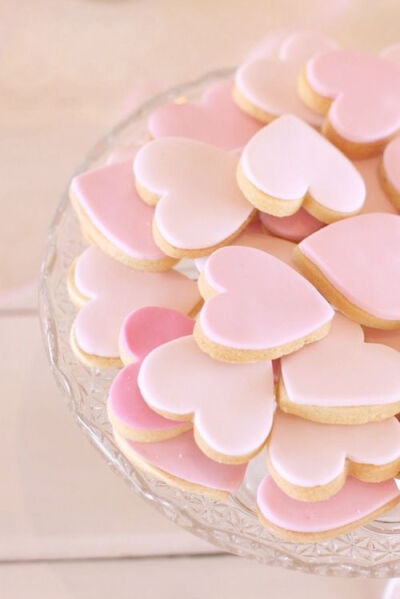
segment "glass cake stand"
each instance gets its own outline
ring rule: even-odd
[[[390,577],[400,576],[400,511],[394,512],[377,521],[340,537],[320,543],[296,544],[285,542],[274,537],[260,524],[255,511],[255,491],[264,471],[264,456],[257,457],[249,467],[247,479],[239,492],[223,501],[179,490],[136,469],[121,453],[114,442],[106,411],[108,388],[117,371],[88,368],[78,361],[70,347],[69,334],[76,311],[68,296],[66,283],[68,270],[73,260],[85,247],[76,218],[70,205],[67,190],[60,201],[49,231],[46,250],[41,270],[40,293],[40,311],[43,336],[54,376],[68,400],[68,404],[74,417],[91,440],[102,453],[111,467],[120,474],[137,493],[178,525],[231,553],[254,559],[264,564],[277,565],[300,571],[323,575]],[[113,151],[123,151],[145,142],[147,117],[157,105],[175,99],[199,100],[204,90],[213,83],[231,76],[232,70],[224,69],[156,96],[143,105],[100,140],[77,170],[77,173],[104,163]],[[194,276],[194,269],[189,261],[184,261],[179,267],[190,276]]]

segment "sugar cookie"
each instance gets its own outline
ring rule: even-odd
[[[275,406],[273,373],[271,361],[248,364],[230,364],[214,360],[199,349],[192,336],[187,336],[170,342],[157,348],[145,357],[139,372],[138,383],[142,396],[151,409],[168,418],[193,421],[195,440],[203,452],[214,460],[232,464],[246,462],[261,450],[270,432]]]
[[[233,84],[231,80],[217,82],[207,89],[203,96],[200,105],[187,102],[179,104],[173,102],[159,106],[150,116],[148,122],[148,130],[152,138],[172,136],[182,137],[200,141],[227,150],[231,150],[242,147],[261,127],[260,123],[239,109],[233,101],[232,96]]]
[[[158,273],[145,272],[132,269],[102,253],[97,247],[90,247],[81,254],[71,267],[69,279],[69,291],[72,299],[81,307],[75,319],[71,334],[72,346],[78,358],[88,365],[99,367],[121,367],[118,343],[120,329],[125,317],[135,309],[148,305],[159,306],[177,310],[187,314],[195,313],[200,305],[200,298],[196,283],[174,270]]]
[[[287,495],[302,501],[320,501],[328,498],[340,491],[345,483],[347,476],[352,476],[366,482],[380,482],[394,477],[400,470],[400,422],[394,417],[382,421],[358,425],[335,425],[312,422],[277,410],[274,419],[274,424],[267,446],[267,455],[268,469],[277,484]]]
[[[114,437],[121,451],[135,466],[172,485],[190,492],[205,494],[220,500],[229,494],[238,490],[243,480],[246,470],[247,464],[236,465],[219,463],[205,456],[194,441],[192,430],[177,437],[160,442],[148,443],[137,443],[124,438],[114,431]]]
[[[206,301],[195,326],[194,335],[201,349],[217,359],[232,362],[249,362],[266,359],[274,359],[298,349],[306,344],[324,337],[328,332],[334,312],[317,290],[292,268],[268,253],[253,248],[233,246],[218,250],[209,257],[199,280],[199,287],[202,295]]]
[[[302,207],[318,220],[328,223],[354,214],[360,211],[364,203],[366,191],[363,179],[349,160],[325,138],[304,122],[292,115],[284,115],[259,131],[249,142],[243,150],[237,173],[238,183],[243,193],[254,206],[263,212],[282,217],[294,214]]]
[[[304,209],[300,208],[295,214],[285,217],[280,217],[261,212],[260,217],[261,222],[270,233],[289,241],[296,242],[302,241],[306,237],[323,227],[324,223],[315,218]]]
[[[255,215],[255,211],[251,204],[244,198],[237,185],[235,175],[237,164],[237,155],[203,143],[182,138],[160,138],[145,145],[138,153],[134,162],[134,168],[136,183],[140,196],[149,204],[156,205],[153,223],[154,238],[158,246],[168,255],[177,258],[185,257],[193,258],[208,254],[219,246],[227,244],[242,232]]]
[[[388,418],[400,412],[400,353],[384,345],[365,343],[362,327],[338,313],[334,318],[329,334],[320,342],[310,345],[295,353],[281,358],[281,378],[279,386],[278,401],[281,408],[288,412],[313,421],[340,424],[359,424]]]
[[[78,216],[85,235],[95,244],[112,257],[131,267],[143,270],[161,271],[169,269],[175,264],[176,260],[164,254],[154,242],[152,232],[152,224],[154,209],[143,202],[137,194],[132,173],[132,160],[105,166],[80,174],[73,179],[70,188],[70,195],[73,206]]]
[[[400,245],[400,215],[377,213],[361,215],[335,223],[318,231],[301,242],[295,251],[295,259],[301,270],[329,301],[348,317],[363,325],[388,329],[400,327],[400,263],[397,258]]]
[[[393,509],[398,503],[400,499],[400,494],[393,479],[378,483],[363,482],[353,478],[348,478],[343,488],[335,495],[327,500],[311,503],[296,500],[286,495],[276,484],[271,477],[267,476],[263,480],[258,489],[257,498],[259,517],[266,528],[274,535],[285,540],[298,543],[309,542],[316,542],[344,534],[371,521]]]
[[[396,208],[400,211],[400,136],[390,142],[385,149],[379,171],[382,185],[387,195],[393,203]]]
[[[308,60],[299,79],[298,91],[303,101],[312,109],[326,116],[323,127],[324,134],[351,158],[365,158],[379,154],[391,138],[400,131],[400,63],[386,57],[350,50],[332,50],[315,55]]]
[[[141,362],[147,354],[157,347],[174,339],[192,334],[194,321],[181,313],[166,308],[152,307],[144,307],[133,312],[125,319],[121,329],[120,338],[120,347],[121,359],[126,365],[117,375],[110,388],[107,405],[108,416],[114,430],[124,438],[139,442],[160,441],[177,435],[191,428],[191,423],[186,421],[168,420],[150,409],[143,399],[137,384],[137,378]]]
[[[234,99],[241,109],[262,122],[266,123],[285,113],[292,113],[307,121],[312,125],[319,126],[322,120],[320,115],[306,106],[299,98],[297,92],[297,81],[299,70],[306,60],[316,53],[337,47],[333,42],[320,34],[310,31],[293,31],[289,33],[275,32],[258,46],[257,50],[248,56],[236,72],[235,79]]]

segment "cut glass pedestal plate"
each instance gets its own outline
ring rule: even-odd
[[[250,466],[245,484],[237,494],[223,501],[179,490],[135,469],[120,452],[113,439],[106,412],[108,388],[117,371],[88,368],[78,361],[71,349],[69,341],[70,330],[76,311],[68,296],[66,283],[68,270],[73,260],[85,247],[78,223],[69,202],[67,191],[60,201],[50,228],[41,273],[40,296],[41,320],[45,343],[54,375],[67,398],[72,414],[115,471],[122,475],[135,492],[180,526],[227,551],[271,565],[278,565],[295,570],[324,575],[393,577],[400,576],[400,509],[377,521],[340,537],[320,543],[295,544],[279,540],[266,531],[258,520],[255,510],[255,489],[263,474],[263,455],[257,457]],[[206,88],[211,84],[232,75],[231,70],[222,70],[171,90],[152,99],[132,114],[102,139],[92,150],[76,172],[80,172],[105,163],[114,151],[127,152],[147,139],[146,124],[148,115],[157,105],[177,98],[198,101]],[[195,270],[188,261],[179,267],[190,276],[194,276]]]

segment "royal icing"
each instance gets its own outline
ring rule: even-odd
[[[336,314],[329,333],[325,338],[281,359],[281,379],[288,398],[293,403],[311,406],[332,407],[345,407],[383,405],[400,401],[400,353],[384,345],[365,343],[362,327],[340,314]]]
[[[396,192],[400,195],[400,137],[396,138],[387,145],[383,154],[383,167],[385,176]]]
[[[299,31],[286,34],[280,32],[265,40],[258,47],[244,62],[237,70],[235,78],[236,89],[243,98],[263,114],[262,120],[266,122],[285,113],[295,114],[313,125],[320,125],[321,117],[302,103],[297,94],[297,80],[300,68],[305,61],[316,53],[334,48],[335,44],[330,40],[317,33],[308,31]]]
[[[117,442],[124,453],[135,461],[135,456],[156,468],[183,481],[211,489],[233,492],[238,490],[243,480],[246,470],[246,464],[235,465],[219,463],[209,458],[199,449],[194,440],[192,430],[176,437],[161,442],[141,443],[117,438]]]
[[[187,103],[177,104],[172,102],[158,107],[150,116],[148,122],[148,128],[150,135],[154,138],[173,136],[188,138],[211,144],[226,150],[230,150],[242,147],[260,128],[261,124],[239,109],[233,101],[232,96],[233,85],[231,81],[222,81],[211,86],[204,94],[200,104]]]
[[[350,161],[334,146],[330,142],[311,127],[293,115],[284,115],[259,131],[244,148],[241,158],[240,164],[244,177],[258,190],[267,195],[272,201],[276,199],[287,204],[286,215],[292,214],[298,211],[302,205],[308,211],[325,210],[318,219],[328,222],[359,211],[362,207],[365,199],[365,186],[362,178]]]
[[[325,278],[349,301],[369,314],[384,321],[400,321],[400,262],[398,258],[400,243],[400,216],[391,214],[372,213],[361,215],[335,223],[318,231],[301,242],[298,247],[301,253],[316,266]]]
[[[110,388],[108,402],[108,413],[112,422],[124,436],[137,440],[139,436],[150,438],[157,434],[158,440],[162,437],[169,437],[191,427],[191,423],[169,420],[152,411],[144,401],[137,384],[137,380],[140,364],[144,357],[155,348],[174,339],[191,334],[193,329],[194,321],[181,313],[164,308],[154,307],[144,307],[131,313],[124,321],[121,331],[120,340],[120,345],[123,361],[134,362],[121,370],[114,380]]]
[[[71,195],[94,225],[114,246],[128,256],[137,260],[157,261],[165,259],[165,255],[154,242],[152,232],[152,222],[155,209],[144,203],[137,194],[132,173],[132,160],[101,167],[79,175],[73,179],[71,186]]]
[[[257,502],[260,513],[264,519],[277,527],[290,531],[302,533],[318,533],[324,531],[330,531],[352,525],[371,516],[376,512],[400,498],[399,492],[393,480],[376,483],[368,483],[349,477],[341,490],[335,495],[327,500],[310,503],[293,499],[286,495],[276,484],[271,477],[267,475],[259,486],[257,496]]]
[[[396,133],[400,127],[400,64],[381,56],[349,50],[333,50],[318,54],[309,59],[306,65],[306,79],[311,88],[319,95],[332,100],[328,113],[329,123],[342,138],[357,143],[371,143],[385,139]]]
[[[279,217],[260,212],[260,219],[263,224],[268,230],[272,234],[294,242],[299,242],[309,235],[323,227],[325,225],[302,208],[292,215],[287,217]]]
[[[231,246],[217,250],[207,261],[203,274],[208,285],[216,292],[215,296],[205,302],[198,321],[205,337],[214,342],[230,348],[249,350],[273,350],[306,338],[329,323],[334,313],[330,306],[311,284],[288,265],[271,255],[257,249]]]
[[[290,484],[303,487],[312,487],[327,485],[345,472],[346,460],[356,464],[364,464],[372,468],[386,465],[397,460],[400,467],[400,423],[395,417],[379,422],[375,422],[359,425],[335,425],[312,422],[277,410],[274,420],[274,424],[268,443],[268,457],[274,471],[282,478]],[[324,387],[321,387],[321,397],[325,395]],[[316,372],[320,364],[316,363],[315,368]]]
[[[235,153],[229,153],[213,146],[199,142],[181,138],[160,138],[145,145],[138,153],[134,162],[134,170],[137,181],[145,189],[160,198],[155,209],[154,223],[161,236],[169,245],[182,250],[198,250],[200,256],[211,247],[221,244],[239,232],[251,217],[254,209],[246,200],[237,186],[235,174],[238,159]]]
[[[144,359],[139,374],[138,381],[141,392],[146,403],[154,410],[165,415],[192,419],[195,430],[195,438],[202,450],[222,461],[244,461],[259,451],[269,434],[272,423],[274,408],[274,385],[271,361],[248,364],[231,364],[214,360],[199,349],[192,336],[187,336],[173,341],[157,348]]]
[[[115,357],[119,356],[118,341],[119,334],[124,318],[134,310],[149,305],[175,309],[184,313],[190,313],[198,304],[200,297],[195,282],[175,271],[155,273],[134,270],[111,258],[95,247],[89,247],[77,260],[73,274],[73,284],[81,295],[87,299],[87,304],[81,308],[74,322],[74,335],[80,349],[89,354],[104,357]]]

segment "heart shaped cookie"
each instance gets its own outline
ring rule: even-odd
[[[300,348],[306,343],[318,340],[327,334],[334,314],[333,310],[316,289],[292,268],[268,253],[253,248],[229,246],[216,251],[209,258],[199,280],[200,291],[206,301],[195,326],[194,335],[201,349],[217,359],[232,362],[249,362],[266,359],[274,359]]]
[[[284,115],[259,131],[244,148],[237,173],[238,183],[243,193],[252,204],[263,212],[281,217],[294,214],[302,207],[318,220],[329,223],[354,214],[360,211],[365,199],[365,186],[362,178],[352,163],[334,146],[314,129],[293,115]]]
[[[173,437],[191,428],[191,422],[169,420],[152,411],[144,401],[137,384],[137,378],[141,362],[147,354],[157,347],[174,339],[192,334],[194,321],[181,313],[166,308],[152,307],[144,307],[133,312],[125,319],[121,329],[120,338],[120,351],[122,360],[126,365],[117,375],[110,388],[107,406],[108,415],[115,432],[124,438],[140,442],[158,441]]]
[[[132,173],[132,160],[105,166],[80,174],[73,179],[70,188],[71,201],[78,216],[85,236],[111,256],[130,266],[143,270],[161,271],[169,269],[177,261],[162,252],[154,242],[152,232],[152,224],[154,209],[143,202],[137,194]]]
[[[285,113],[291,113],[296,115],[313,125],[319,126],[323,120],[319,114],[305,105],[299,98],[297,92],[297,80],[299,71],[304,62],[316,53],[337,47],[332,41],[313,31],[293,31],[289,33],[273,33],[258,46],[257,50],[250,54],[236,72],[234,98],[241,109],[262,122],[266,123]]]
[[[381,183],[387,195],[399,211],[400,209],[400,136],[390,142],[385,149],[379,171],[380,173]]]
[[[200,141],[227,150],[231,150],[242,147],[260,128],[260,123],[239,109],[233,101],[232,96],[233,84],[230,80],[218,82],[207,89],[203,96],[200,104],[195,104],[188,102],[179,104],[172,102],[158,107],[150,116],[148,122],[148,131],[153,138],[176,136]]]
[[[321,341],[304,348],[299,352],[284,357],[281,361],[281,377],[278,396],[279,405],[285,411],[313,421],[337,424],[359,424],[386,419],[400,412],[400,353],[384,345],[365,343],[363,331],[360,326],[337,313],[333,321],[330,333]]]
[[[278,217],[266,213],[260,212],[260,219],[262,223],[271,234],[296,243],[323,227],[324,223],[315,218],[304,209],[300,208],[295,214],[285,217]]]
[[[200,142],[181,138],[160,138],[145,145],[138,153],[134,162],[134,168],[136,183],[140,196],[149,204],[156,204],[153,225],[154,238],[158,246],[168,255],[177,258],[186,257],[193,258],[208,254],[214,249],[231,241],[246,227],[255,214],[254,208],[246,200],[237,186],[235,175],[237,164],[237,155]]]
[[[260,519],[266,528],[279,538],[297,543],[308,542],[316,542],[335,537],[348,532],[373,520],[394,508],[400,500],[400,494],[393,479],[378,483],[370,483],[364,482],[349,477],[339,493],[327,500],[311,503],[296,500],[286,495],[276,484],[271,477],[267,476],[263,480],[258,489],[257,498],[257,504]]]
[[[268,469],[277,484],[287,495],[302,501],[320,501],[328,498],[340,491],[345,483],[347,475],[369,482],[379,482],[395,477],[400,470],[400,422],[394,417],[382,421],[358,425],[335,425],[312,422],[277,410],[274,419],[274,424],[267,446],[267,455]]]
[[[74,321],[71,337],[72,346],[77,356],[87,365],[100,367],[120,367],[118,340],[121,327],[125,317],[134,310],[149,305],[175,309],[186,314],[195,313],[199,306],[200,298],[195,282],[175,271],[155,273],[134,270],[102,253],[97,247],[89,247],[74,263],[70,271],[69,288],[71,297],[81,308]]]
[[[349,50],[332,50],[312,56],[307,62],[299,80],[299,93],[303,101],[312,109],[326,116],[323,127],[325,135],[352,158],[364,158],[379,154],[391,138],[400,131],[400,63],[385,56],[381,56]]]
[[[400,262],[398,258],[400,243],[400,216],[392,214],[378,213],[360,215],[335,223],[316,232],[301,242],[295,251],[295,258],[301,270],[332,304],[351,319],[367,326],[388,329],[400,327]]]
[[[225,497],[229,494],[238,490],[243,480],[247,465],[221,464],[209,458],[199,449],[194,440],[192,430],[179,436],[162,442],[146,443],[134,442],[124,438],[114,431],[114,437],[123,454],[139,469],[150,472],[154,476],[182,489],[192,492],[205,494],[220,499]]]
[[[143,397],[150,408],[168,418],[193,421],[195,440],[204,453],[213,459],[226,463],[244,463],[260,451],[270,432],[275,407],[272,365],[270,361],[251,364],[229,364],[214,360],[199,349],[192,336],[188,336],[170,342],[155,349],[145,358],[139,371],[138,384]]]

